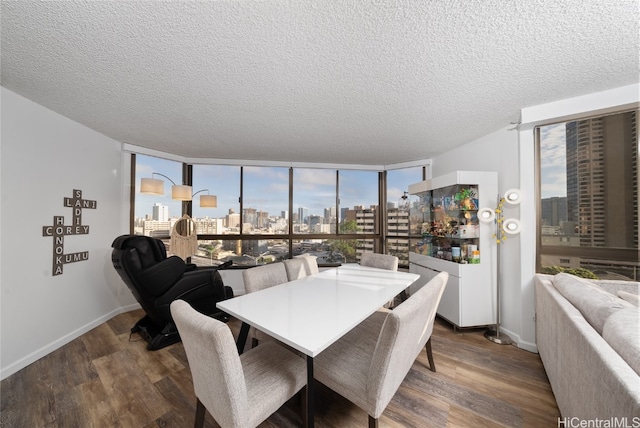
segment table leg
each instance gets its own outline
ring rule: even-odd
[[[238,353],[240,356],[243,352],[246,342],[249,330],[250,325],[242,321],[242,323],[239,335],[237,341],[237,345]]]
[[[314,400],[315,390],[314,386],[313,363],[313,357],[307,355],[307,385],[306,389],[307,399],[307,406],[305,426],[307,428],[314,428]]]

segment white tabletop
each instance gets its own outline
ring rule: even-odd
[[[398,272],[366,267],[355,264],[347,264],[336,268],[322,271],[317,274],[217,303],[217,307],[309,356],[314,357],[418,279],[420,275],[403,272]]]

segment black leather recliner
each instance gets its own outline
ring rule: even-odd
[[[224,321],[228,319],[228,315],[216,308],[216,302],[233,297],[232,288],[224,285],[218,269],[226,267],[230,262],[216,268],[208,268],[198,269],[195,265],[185,263],[178,255],[167,258],[164,243],[160,240],[146,236],[134,235],[124,235],[115,239],[113,243],[112,260],[114,267],[144,310],[147,314],[133,326],[131,333],[138,332],[148,343],[148,350],[156,350],[180,341],[179,335],[172,318],[169,305],[176,299],[186,300],[194,309],[202,313]]]

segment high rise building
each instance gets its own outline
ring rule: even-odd
[[[299,207],[298,210],[298,222],[301,224],[308,224],[308,215],[309,211],[308,208],[304,207]]]
[[[349,212],[352,211],[348,208],[340,208],[340,220],[339,218],[340,223],[344,223],[346,221],[350,220],[355,219],[355,214],[353,214],[353,218],[348,218],[349,216]]]
[[[314,226],[318,224],[323,224],[323,218],[317,215],[309,215],[308,221],[308,225],[310,230],[314,230]]]
[[[399,266],[408,266],[409,250],[409,211],[406,209],[399,209],[396,203],[387,203],[387,233],[388,237],[387,242],[387,253],[395,255],[399,258]]]
[[[243,211],[243,219],[244,223],[249,225],[253,228],[258,227],[258,214],[257,209],[253,208],[244,208]]]
[[[230,229],[234,228],[239,229],[240,225],[240,215],[239,213],[235,213],[234,210],[230,209],[228,214],[227,215],[225,220],[226,226],[226,227]]]
[[[324,218],[328,219],[335,218],[337,215],[336,207],[334,206],[327,208],[324,209]]]
[[[268,212],[264,211],[257,211],[256,214],[256,224],[259,229],[263,229],[268,227],[269,225],[269,217]]]
[[[541,200],[541,218],[544,226],[559,226],[568,221],[567,210],[567,197],[549,197]]]
[[[169,207],[160,203],[155,203],[153,206],[152,216],[152,220],[165,222],[169,220],[169,210],[168,212]]]
[[[637,111],[571,122],[566,123],[567,201],[567,221],[576,223],[576,230],[580,238],[580,246],[638,248],[638,219],[634,213],[638,212],[638,179],[636,175],[638,156]],[[624,183],[632,183],[632,192],[611,192],[606,189],[621,189],[629,188]]]
[[[364,206],[355,206],[354,209],[357,228],[357,233],[369,234],[373,234],[376,232],[377,216],[378,211],[376,206],[372,206],[368,209],[365,209]],[[358,247],[358,260],[362,251],[374,251],[374,241],[369,239],[365,240],[359,240]]]

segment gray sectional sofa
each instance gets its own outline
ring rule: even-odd
[[[630,426],[635,423],[640,424],[640,313],[637,305],[640,283],[620,281],[587,280],[563,273],[554,276],[538,274],[535,279],[536,309],[536,335],[537,347],[563,418],[575,418],[586,421],[593,420],[623,421]]]

